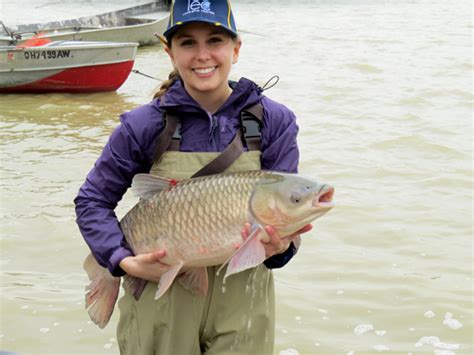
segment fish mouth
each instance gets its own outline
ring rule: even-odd
[[[328,185],[323,185],[319,191],[316,195],[313,200],[313,206],[317,208],[327,209],[331,209],[334,205],[333,200],[334,192],[334,188]]]

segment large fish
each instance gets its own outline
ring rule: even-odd
[[[120,227],[130,247],[136,255],[162,249],[166,250],[166,255],[161,261],[170,267],[163,267],[163,273],[158,284],[155,300],[163,295],[178,275],[183,286],[202,294],[207,293],[207,265],[227,265],[225,277],[260,264],[267,258],[261,241],[266,239],[265,226],[273,226],[281,237],[288,236],[327,212],[332,207],[333,187],[297,175],[263,171],[247,171],[249,172],[226,173],[178,181],[147,174],[138,174],[133,179],[132,190],[141,200],[120,220]],[[92,320],[102,328],[108,323],[118,296],[120,279],[113,276],[96,262],[90,254],[83,265],[92,283],[86,288],[86,307]],[[139,280],[127,275],[124,285],[137,294],[143,284]],[[245,223],[252,223],[252,231],[247,239],[243,241],[241,231]]]

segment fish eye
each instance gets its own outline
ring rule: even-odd
[[[292,195],[290,198],[291,202],[294,204],[298,204],[300,203],[302,199],[301,200],[301,196],[297,195]]]

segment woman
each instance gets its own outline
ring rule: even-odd
[[[250,80],[243,78],[236,83],[229,83],[228,79],[232,64],[237,62],[241,45],[228,0],[196,1],[178,0],[172,4],[170,22],[164,34],[166,41],[165,49],[174,68],[169,80],[164,83],[152,102],[122,115],[121,122],[112,135],[75,199],[78,225],[96,260],[115,276],[131,275],[149,281],[138,301],[127,290],[118,305],[121,313],[118,328],[118,341],[122,354],[195,354],[230,353],[253,354],[272,353],[274,338],[274,287],[271,269],[285,265],[295,253],[297,234],[281,240],[270,225],[266,228],[271,240],[264,245],[268,259],[261,266],[235,274],[223,283],[223,273],[216,274],[218,267],[208,267],[209,289],[206,297],[196,296],[176,281],[160,300],[154,301],[154,295],[162,270],[160,259],[166,255],[166,249],[135,256],[124,241],[114,209],[137,173],[148,172],[171,178],[189,178],[228,147],[242,125],[241,114],[247,108],[257,106],[263,108],[260,151],[248,150],[229,166],[226,171],[265,169],[278,171],[297,172],[298,150],[296,143],[297,128],[293,113],[283,106],[262,95],[262,90]],[[180,124],[180,145],[178,151],[165,151],[155,155],[168,114],[178,117]],[[248,235],[249,225],[243,227],[243,239]],[[310,225],[298,232],[302,233],[311,229]]]

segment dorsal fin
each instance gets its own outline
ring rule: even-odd
[[[133,179],[131,188],[133,193],[138,197],[148,199],[158,192],[176,185],[178,181],[174,179],[170,179],[150,174],[136,174]]]

